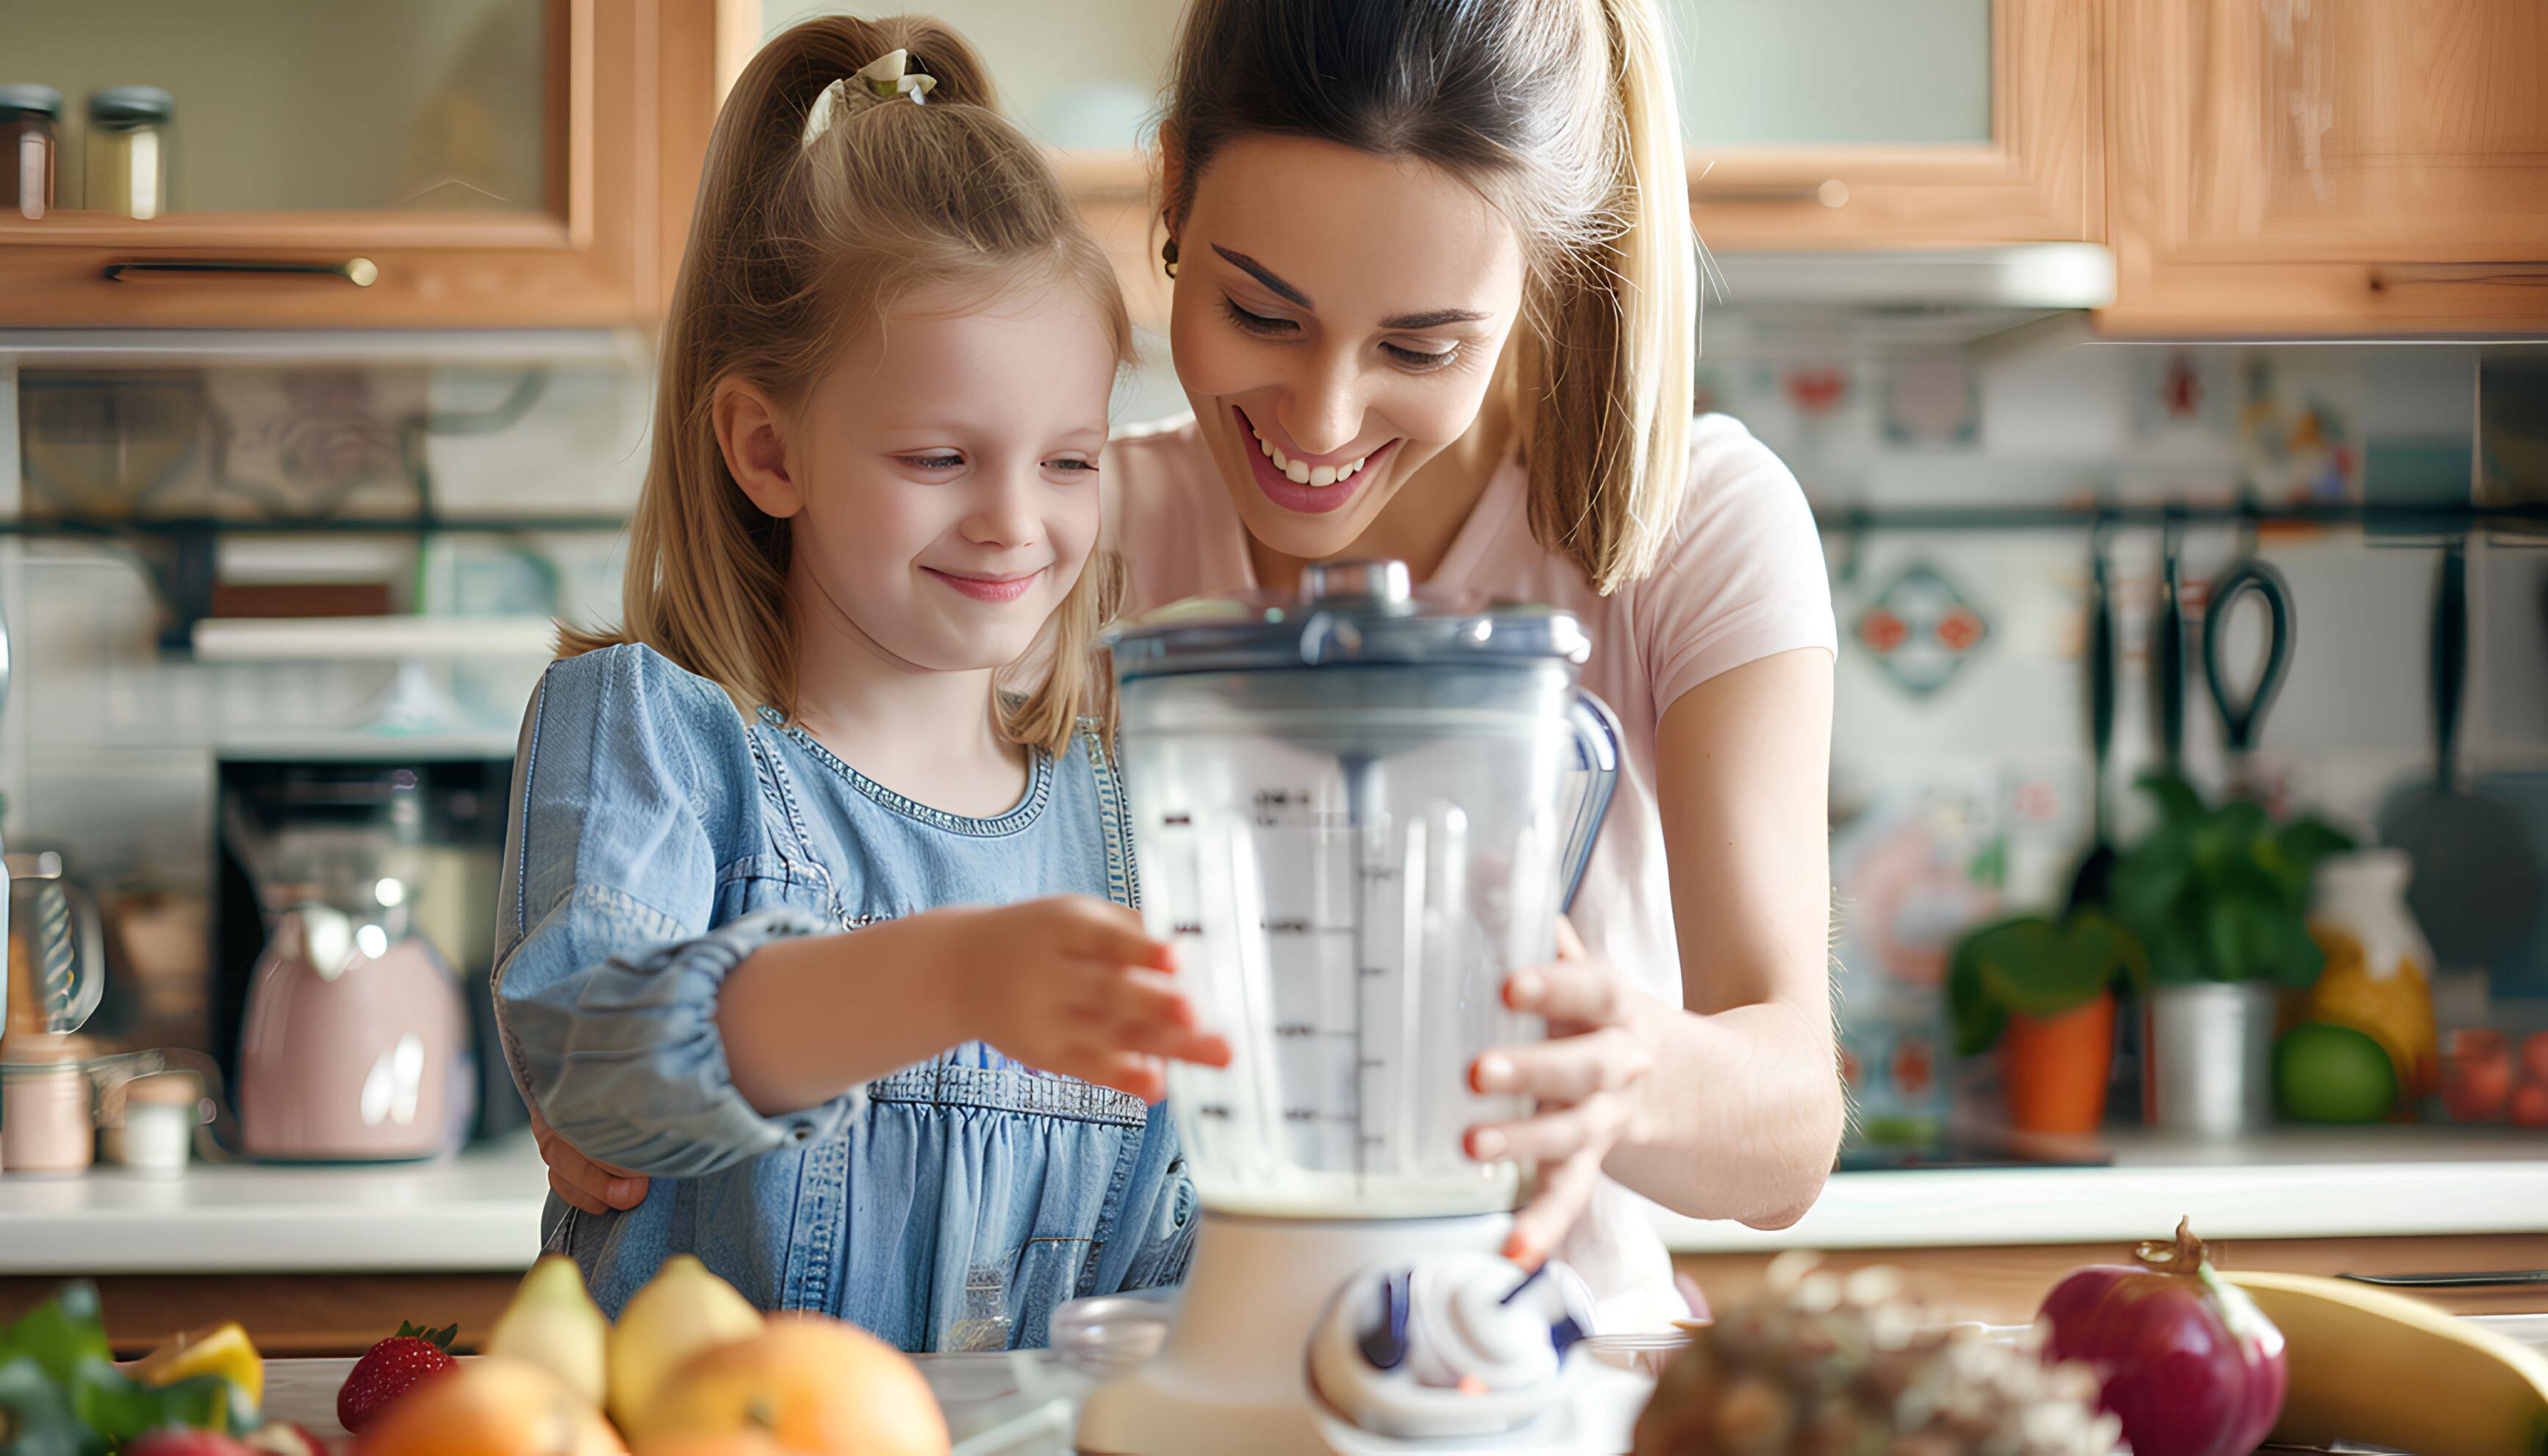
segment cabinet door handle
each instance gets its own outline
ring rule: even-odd
[[[2523,262],[2493,263],[2431,263],[2375,265],[2368,270],[2366,284],[2373,293],[2384,293],[2412,287],[2472,284],[2539,287],[2548,285],[2548,266]]]
[[[2548,1269],[2481,1271],[2422,1274],[2371,1275],[2346,1273],[2336,1277],[2377,1286],[2404,1288],[2469,1288],[2521,1286],[2548,1284]]]
[[[356,257],[335,263],[261,260],[166,259],[110,263],[103,268],[103,277],[110,282],[136,281],[147,277],[184,275],[222,277],[309,276],[337,278],[358,288],[371,286],[379,276],[378,266],[369,258]]]
[[[1828,179],[1814,183],[1792,184],[1769,184],[1711,183],[1701,179],[1690,184],[1693,198],[1702,202],[1778,203],[1818,203],[1829,210],[1845,207],[1850,199],[1850,188],[1840,179]]]

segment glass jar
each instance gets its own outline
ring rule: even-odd
[[[201,1123],[202,1087],[195,1074],[185,1071],[166,1071],[134,1078],[123,1086],[121,1115],[107,1127],[103,1139],[109,1159],[144,1177],[183,1177],[191,1157],[194,1129]]]
[[[0,1046],[0,1162],[10,1174],[74,1175],[86,1172],[92,1164],[95,1146],[95,1122],[92,1086],[83,1063],[89,1045],[75,1037],[16,1035]]]
[[[90,210],[136,219],[155,219],[167,210],[169,197],[169,144],[174,99],[168,91],[147,85],[105,88],[90,95],[88,103],[89,136],[86,146],[85,203]]]
[[[54,206],[61,94],[52,87],[34,84],[0,84],[0,205],[13,206],[28,221],[42,220]]]

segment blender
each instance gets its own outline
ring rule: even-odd
[[[1402,562],[1312,564],[1297,592],[1179,602],[1110,634],[1122,690],[1122,751],[1147,929],[1176,949],[1180,987],[1234,1051],[1227,1069],[1170,1062],[1167,1095],[1202,1208],[1194,1260],[1160,1352],[1094,1391],[1075,1436],[1084,1453],[1624,1449],[1645,1381],[1568,1353],[1586,1315],[1579,1279],[1555,1264],[1533,1276],[1499,1255],[1522,1182],[1517,1165],[1472,1161],[1461,1144],[1468,1126],[1528,1115],[1528,1099],[1472,1092],[1467,1068],[1483,1049],[1536,1040],[1545,1028],[1502,1003],[1508,972],[1553,958],[1556,919],[1581,876],[1617,772],[1616,719],[1574,681],[1590,642],[1570,613],[1414,591]]]
[[[223,804],[228,838],[249,866],[264,907],[268,938],[251,973],[238,1045],[237,1106],[242,1149],[252,1158],[281,1161],[389,1161],[433,1157],[459,1147],[474,1114],[476,1081],[468,1012],[459,981],[435,947],[411,923],[422,864],[422,809],[415,771],[346,768],[295,774],[255,791],[233,787]]]

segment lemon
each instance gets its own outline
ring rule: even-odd
[[[2370,1123],[2385,1118],[2397,1102],[2400,1081],[2390,1054],[2376,1039],[2351,1027],[2323,1022],[2306,1022],[2295,1026],[2278,1041],[2274,1056],[2274,1079],[2278,1103],[2287,1116],[2302,1121],[2327,1123]]]
[[[264,1388],[263,1360],[241,1325],[234,1321],[180,1334],[142,1360],[135,1369],[136,1376],[147,1385],[162,1386],[203,1374],[220,1375],[238,1388],[250,1405],[262,1406]]]

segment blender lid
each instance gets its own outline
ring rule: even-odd
[[[1184,599],[1118,626],[1105,635],[1123,680],[1190,673],[1313,667],[1334,664],[1488,665],[1558,661],[1580,665],[1590,653],[1590,638],[1572,612],[1546,606],[1491,601],[1481,595],[1415,589],[1403,561],[1317,562],[1305,568],[1298,592],[1261,592]]]

